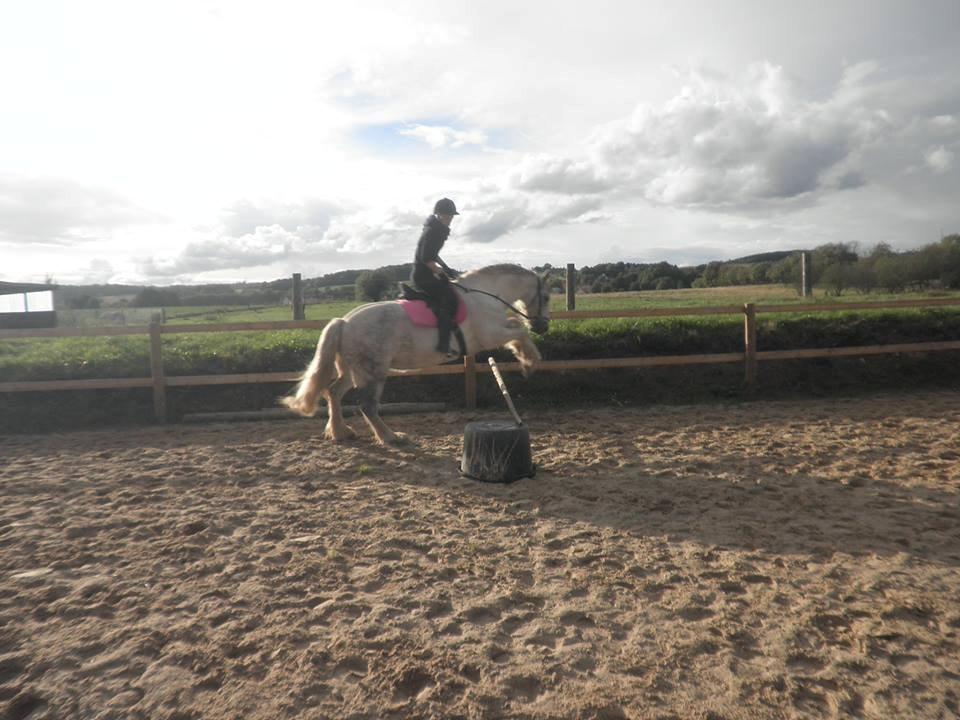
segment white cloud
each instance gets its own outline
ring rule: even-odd
[[[416,138],[424,142],[432,148],[437,149],[445,147],[458,148],[468,145],[484,146],[487,142],[487,134],[480,130],[460,130],[447,126],[436,126],[417,124],[399,131],[400,135]]]
[[[344,211],[343,207],[335,203],[315,198],[309,198],[296,203],[254,203],[248,200],[241,200],[224,209],[221,216],[222,231],[225,236],[239,237],[253,233],[259,228],[276,225],[293,234],[305,239],[322,237],[330,225],[332,218]]]
[[[424,213],[439,195],[454,197],[464,214],[454,226],[454,245],[486,258],[523,250],[525,258],[582,253],[597,262],[615,247],[639,257],[643,246],[721,245],[742,254],[736,233],[710,235],[716,217],[749,217],[760,224],[751,243],[807,241],[811,224],[824,242],[901,233],[923,237],[958,224],[956,154],[960,149],[960,78],[956,66],[956,4],[935,2],[920,13],[902,3],[880,2],[867,13],[850,3],[723,4],[692,0],[669,4],[620,3],[615,15],[572,2],[493,4],[412,0],[400,8],[383,0],[311,5],[285,0],[266,6],[239,0],[214,11],[186,0],[137,4],[100,0],[92,5],[59,4],[55,24],[45,4],[14,3],[0,10],[0,64],[19,69],[0,76],[4,108],[0,138],[0,242],[18,247],[2,257],[0,272],[19,278],[49,270],[59,277],[80,276],[93,257],[110,259],[116,278],[142,279],[134,264],[163,277],[218,279],[270,278],[291,267],[308,272],[409,261]]]
[[[332,249],[333,243],[327,236],[333,220],[346,211],[343,207],[335,203],[313,198],[308,198],[296,203],[251,202],[245,199],[231,204],[222,210],[219,223],[214,227],[197,229],[198,238],[189,242],[173,257],[145,257],[138,262],[138,270],[150,278],[181,278],[203,273],[267,266],[321,249]]]
[[[155,213],[143,209],[116,192],[103,188],[87,186],[74,181],[58,178],[0,175],[0,241],[11,243],[41,242],[51,244],[72,244],[95,239],[123,227],[160,222],[161,218]]]
[[[112,263],[105,259],[101,258],[95,258],[91,260],[83,274],[81,282],[85,283],[100,284],[108,283],[115,276],[116,272]]]
[[[925,155],[926,164],[936,173],[941,174],[948,172],[953,167],[954,153],[942,145],[929,149]]]
[[[766,203],[783,203],[826,188],[830,173],[843,167],[849,184],[851,176],[843,164],[872,139],[879,121],[867,108],[850,106],[836,96],[822,103],[798,99],[783,69],[766,62],[751,66],[743,77],[708,76],[694,71],[679,94],[660,106],[642,105],[627,119],[610,125],[599,133],[593,146],[602,168],[609,176],[619,178],[622,187],[637,188],[648,201],[661,204],[709,209],[747,208]],[[870,74],[863,69],[845,74],[841,89],[845,91]]]

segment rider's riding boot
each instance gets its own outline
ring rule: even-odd
[[[436,351],[445,354],[450,354],[450,338],[451,322],[449,317],[442,313],[437,313],[438,341]]]

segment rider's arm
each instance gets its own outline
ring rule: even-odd
[[[458,277],[459,273],[451,268],[438,256],[436,259],[436,261],[443,270],[444,272],[449,278],[454,279]],[[439,272],[439,270],[435,270],[434,272]]]

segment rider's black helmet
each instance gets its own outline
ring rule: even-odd
[[[448,198],[442,198],[435,203],[434,210],[434,215],[457,215],[459,214],[453,201]]]

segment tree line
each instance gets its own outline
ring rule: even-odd
[[[856,243],[835,243],[822,245],[808,251],[813,284],[836,296],[851,291],[865,294],[878,289],[893,293],[933,289],[960,289],[960,234],[950,234],[935,242],[915,250],[897,252],[883,242],[861,253]],[[577,270],[577,291],[595,293],[772,284],[801,285],[801,250],[764,253],[733,260],[680,267],[667,262],[649,263],[614,262],[582,267]],[[284,278],[270,282],[166,287],[104,286],[61,286],[63,306],[81,308],[99,308],[100,298],[124,292],[133,295],[128,301],[113,304],[139,307],[259,305],[268,306],[291,302],[292,279]],[[410,277],[411,263],[366,270],[346,270],[303,280],[304,299],[307,303],[331,300],[379,300],[398,296],[398,283]],[[533,269],[546,274],[548,287],[554,292],[565,291],[565,269],[546,264]]]
[[[861,254],[855,243],[837,243],[821,245],[808,252],[812,282],[831,294],[839,295],[851,290],[862,293],[881,290],[893,293],[934,288],[960,289],[960,234],[950,234],[936,242],[915,250],[896,252],[887,243],[881,243]],[[698,266],[680,267],[667,263],[641,264],[620,262],[584,267],[578,270],[578,290],[594,293],[771,284],[786,284],[801,287],[801,251],[783,251],[752,256],[731,261],[713,262]]]

